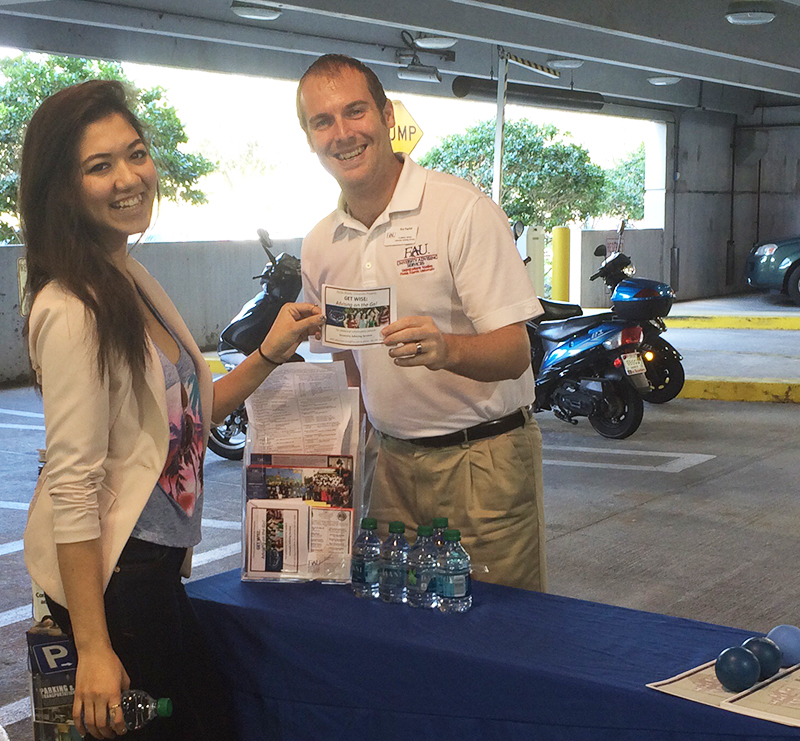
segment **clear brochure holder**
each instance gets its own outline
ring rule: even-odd
[[[247,402],[248,428],[242,471],[242,558],[241,577],[243,581],[292,582],[315,580],[337,583],[349,582],[353,540],[364,509],[362,491],[363,436],[359,421],[359,390],[347,388],[341,363],[294,363],[279,367]]]

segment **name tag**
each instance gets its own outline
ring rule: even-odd
[[[385,234],[384,243],[387,247],[404,245],[409,244],[413,244],[416,240],[418,230],[418,226],[400,226],[389,228]]]

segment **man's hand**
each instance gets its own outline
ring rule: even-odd
[[[447,367],[450,354],[447,339],[439,330],[432,318],[428,316],[407,316],[383,328],[382,333],[384,344],[390,347],[389,354],[394,360],[395,364],[402,367],[424,366],[432,370],[440,370]]]
[[[530,346],[524,322],[507,325],[496,330],[476,335],[446,334],[440,331],[430,316],[409,316],[392,323],[382,330],[384,344],[390,347],[389,354],[397,366],[404,367],[424,366],[432,370],[445,370],[477,381],[492,382],[519,378],[531,364]]]

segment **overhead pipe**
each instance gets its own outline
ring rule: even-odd
[[[557,108],[581,111],[601,111],[605,104],[605,100],[602,94],[518,83],[508,81],[506,93],[507,102],[515,104]],[[497,82],[492,80],[457,75],[452,84],[453,95],[460,98],[468,97],[480,100],[497,101]]]

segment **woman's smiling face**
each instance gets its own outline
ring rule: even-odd
[[[85,216],[100,233],[102,238],[112,250],[127,244],[127,236],[145,231],[149,227],[157,186],[157,173],[147,148],[137,132],[121,114],[114,113],[87,126],[78,147],[78,160],[80,176],[80,197]]]

